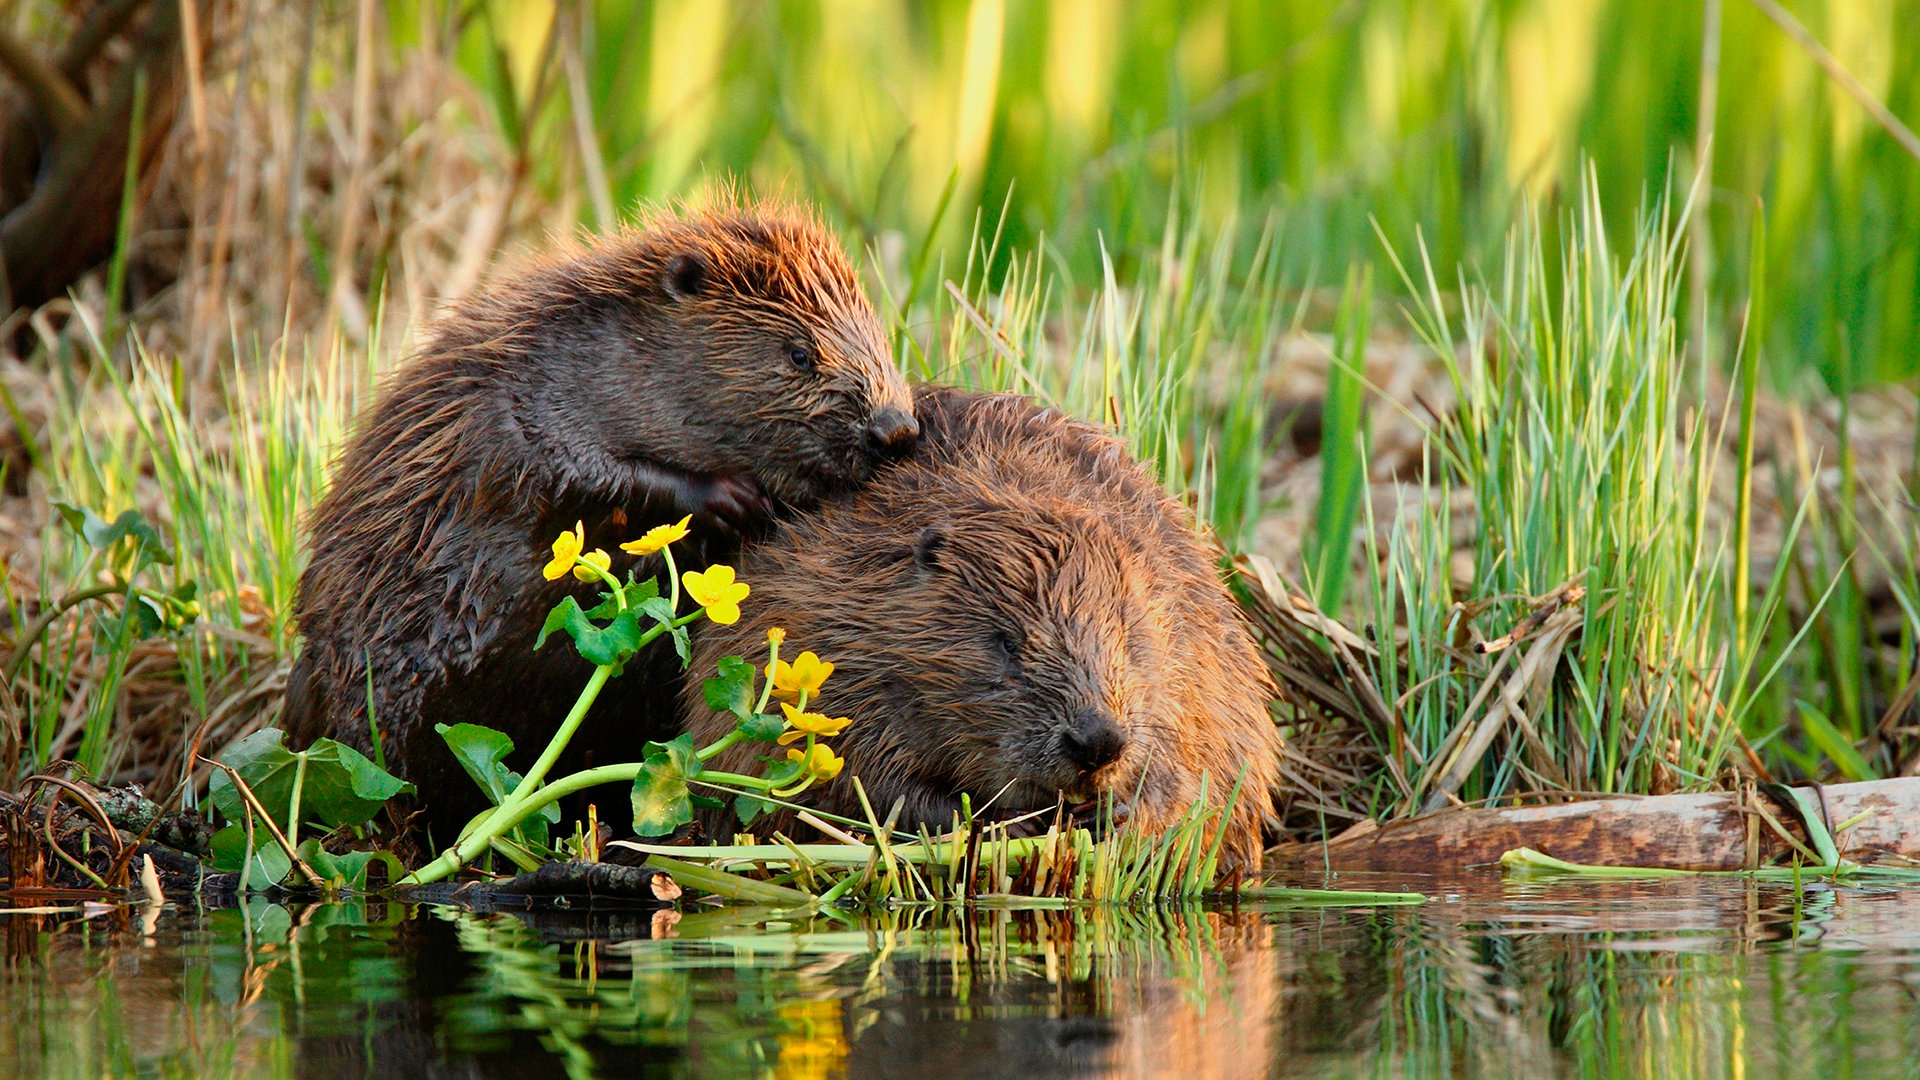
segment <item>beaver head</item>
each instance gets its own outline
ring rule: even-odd
[[[537,441],[549,439],[587,480],[638,464],[657,465],[702,476],[750,476],[776,499],[801,505],[867,480],[875,463],[907,451],[919,434],[908,388],[892,361],[885,333],[839,244],[816,216],[774,203],[657,215],[622,237],[550,259],[507,290],[470,304],[454,333],[485,326],[490,333],[464,350],[477,358],[512,358],[526,383],[515,398],[516,422]]]
[[[997,815],[1110,793],[1148,827],[1171,820],[1204,794],[1216,806],[1243,774],[1246,784],[1234,814],[1233,848],[1254,854],[1277,781],[1280,738],[1266,711],[1273,685],[1186,509],[1160,489],[1110,436],[1016,397],[923,387],[915,404],[926,434],[910,458],[881,468],[867,487],[786,523],[769,539],[742,552],[739,572],[754,588],[738,625],[702,627],[682,700],[690,728],[702,744],[718,737],[731,722],[704,706],[700,681],[725,654],[757,655],[771,626],[786,630],[786,651],[811,650],[838,666],[810,710],[853,719],[829,744],[864,785],[880,814],[902,797],[904,826],[945,827],[964,792]],[[851,784],[838,779],[808,792],[813,804],[854,817],[862,813]],[[736,745],[715,766],[750,770],[753,752]],[[728,823],[716,817],[708,828],[725,835]],[[754,831],[787,827],[782,816]]]
[[[1024,810],[1114,792],[1128,797],[1144,761],[1163,751],[1165,701],[1157,671],[1169,648],[1165,614],[1153,600],[1149,568],[1120,528],[1072,503],[1006,491],[971,491],[964,519],[953,520],[940,499],[927,500],[899,520],[893,545],[876,556],[890,564],[861,571],[884,602],[888,632],[868,644],[865,655],[843,654],[847,680],[824,705],[832,710],[850,709],[847,690],[870,672],[888,684],[879,697],[891,705],[880,722],[853,726],[839,746],[858,764],[877,759],[868,742],[907,743],[918,784],[971,793],[977,807],[990,799],[997,810]]]

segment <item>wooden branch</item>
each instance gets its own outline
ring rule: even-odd
[[[1737,870],[1774,858],[1790,847],[1767,826],[1751,839],[1748,821],[1762,809],[1745,803],[1741,794],[1724,792],[1635,798],[1621,797],[1515,808],[1458,809],[1377,827],[1357,826],[1326,844],[1294,844],[1270,854],[1269,864],[1307,869],[1368,870],[1431,873],[1496,863],[1504,852],[1526,846],[1560,859],[1587,864],[1703,870]],[[1836,825],[1861,818],[1836,836],[1843,857],[1862,864],[1892,858],[1920,859],[1920,778],[1902,778],[1822,787],[1829,818]],[[1793,810],[1778,805],[1766,814],[1784,824],[1798,821]]]

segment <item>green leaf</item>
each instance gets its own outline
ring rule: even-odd
[[[649,600],[659,596],[659,586],[657,580],[650,578],[642,581],[629,581],[622,589],[628,608],[638,608]],[[602,602],[586,612],[588,618],[600,622],[613,617],[621,610],[619,602],[610,592],[602,592]]]
[[[1833,763],[1848,781],[1863,781],[1877,779],[1877,773],[1851,742],[1836,728],[1823,711],[1803,700],[1796,700],[1803,730],[1810,742]]]
[[[751,795],[741,794],[734,801],[734,813],[742,827],[749,826],[754,820],[773,809],[773,804],[767,801]]]
[[[263,729],[231,746],[220,761],[234,768],[277,824],[286,829],[295,783],[303,759],[306,765],[301,783],[300,815],[303,821],[316,821],[329,828],[360,824],[372,818],[390,797],[414,791],[413,786],[384,771],[354,749],[330,739],[321,739],[304,752],[289,752],[282,744],[282,733],[275,729]],[[214,805],[230,821],[238,822],[244,818],[243,799],[224,771],[219,771],[209,786]]]
[[[642,601],[636,605],[639,611],[651,618],[656,624],[669,625],[677,619],[673,608],[667,599],[656,595]]]
[[[385,868],[388,883],[397,881],[408,872],[402,863],[388,851],[351,851],[335,855],[321,847],[317,838],[310,838],[301,844],[299,849],[301,857],[314,871],[334,886],[366,891],[368,887],[368,869],[377,864]]]
[[[136,595],[132,606],[133,624],[136,636],[142,639],[154,637],[168,628],[167,611],[164,602],[150,596]]]
[[[70,531],[96,550],[104,551],[129,538],[134,539],[136,551],[136,568],[144,562],[171,565],[172,559],[160,535],[138,510],[130,509],[122,512],[112,523],[108,523],[91,511],[71,504],[55,503],[55,507]]]
[[[752,716],[756,669],[738,656],[726,656],[717,662],[717,676],[704,680],[703,691],[705,700],[709,708],[718,713],[730,713],[741,721],[746,721]]]
[[[573,614],[580,611],[577,601],[569,595],[550,610],[537,636],[533,647],[536,651],[542,648],[550,635],[567,627]]]
[[[572,638],[581,656],[597,666],[620,667],[639,649],[641,633],[637,617],[631,610],[619,612],[605,628],[597,626],[580,607],[575,598],[567,597],[550,612],[535,642],[535,650],[539,649],[554,631],[564,629]]]
[[[447,743],[466,772],[487,795],[494,805],[501,803],[515,784],[504,762],[514,747],[511,738],[502,732],[482,725],[466,723],[451,725],[435,723],[435,729]]]
[[[330,739],[321,739],[296,757],[305,757],[308,762],[302,790],[301,813],[303,820],[319,822],[329,828],[361,824],[374,817],[389,798],[413,792],[414,786],[381,769],[357,750]],[[293,773],[290,769],[275,774],[263,793],[261,785],[252,785],[265,807],[277,813],[291,801]]]
[[[283,746],[283,734],[279,729],[268,728],[259,730],[229,746],[219,759],[223,763],[236,769],[257,794],[256,781],[278,769],[290,767],[296,763],[294,755]],[[210,780],[209,795],[216,809],[227,821],[240,822],[245,816],[245,801],[224,770],[216,770]]]
[[[798,781],[803,771],[801,762],[786,759],[782,757],[778,759],[769,757],[762,759],[770,762],[763,777],[776,788],[786,787]]]
[[[292,871],[292,862],[262,823],[255,822],[255,838],[258,845],[252,853],[252,865],[248,873],[248,886],[252,889],[265,889],[283,882]],[[245,823],[234,823],[216,832],[210,842],[213,866],[223,872],[238,872],[248,860]]]
[[[736,727],[746,739],[767,743],[774,743],[785,730],[785,720],[783,715],[760,713],[749,716],[737,722]]]
[[[696,754],[691,734],[684,734],[666,743],[647,742],[641,775],[636,778],[632,792],[633,828],[641,836],[663,836],[692,820],[692,809],[687,780],[700,772],[701,764]]]
[[[649,741],[644,744],[644,760],[651,760],[657,755],[665,755],[681,775],[690,778],[699,774],[702,767],[691,733],[684,733],[671,740],[663,742]]]

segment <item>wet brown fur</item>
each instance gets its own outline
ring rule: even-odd
[[[435,821],[456,823],[480,807],[479,796],[432,725],[468,721],[503,729],[516,740],[515,767],[531,763],[592,670],[562,639],[534,653],[532,643],[548,609],[569,592],[590,603],[595,588],[571,580],[548,583],[539,574],[555,534],[583,518],[590,544],[613,553],[617,575],[633,563],[615,545],[688,510],[686,492],[714,477],[755,486],[780,503],[798,507],[865,480],[873,467],[861,436],[876,410],[911,408],[878,322],[837,242],[815,216],[762,203],[658,215],[623,235],[537,262],[492,292],[460,304],[438,322],[422,352],[392,375],[339,458],[330,491],[309,519],[311,554],[295,608],[305,643],[290,684],[287,723],[298,744],[325,735],[369,749],[368,680],[389,766],[418,785]],[[610,683],[565,765],[624,759],[672,727],[678,660],[663,642]],[[729,537],[697,536],[677,550],[683,571],[721,556],[733,546]],[[797,343],[812,349],[816,367],[804,372],[789,361]],[[660,571],[656,556],[640,572]]]
[[[817,709],[853,722],[831,745],[848,763],[842,777],[808,791],[803,801],[839,814],[862,816],[849,775],[859,774],[879,815],[904,796],[906,827],[944,828],[967,790],[976,808],[994,799],[994,811],[1026,810],[1109,790],[1129,806],[1134,823],[1162,828],[1196,799],[1204,772],[1209,801],[1219,806],[1243,768],[1247,770],[1224,848],[1243,865],[1256,860],[1279,780],[1280,737],[1267,712],[1274,688],[1209,549],[1196,538],[1190,512],[1149,479],[1115,438],[1015,396],[921,387],[916,406],[924,436],[912,458],[882,469],[864,489],[783,526],[773,538],[743,553],[740,573],[755,588],[739,624],[702,631],[682,700],[697,742],[705,745],[731,726],[702,701],[702,677],[726,654],[764,659],[767,629],[785,627],[784,657],[809,649],[837,665]],[[1115,718],[1128,740],[1120,760],[1087,777],[1061,758],[1057,739],[1066,719],[1090,708]],[[764,743],[726,751],[712,766],[737,771],[755,769]],[[708,831],[728,837],[738,828],[730,809],[708,814]],[[753,823],[759,836],[795,827],[785,813]]]

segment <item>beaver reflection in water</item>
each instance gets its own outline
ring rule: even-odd
[[[968,792],[976,809],[991,800],[995,817],[1113,793],[1137,826],[1164,828],[1201,794],[1217,807],[1245,771],[1223,850],[1242,866],[1255,863],[1278,783],[1280,736],[1267,711],[1273,688],[1266,667],[1186,507],[1164,493],[1109,435],[1019,397],[920,387],[914,407],[924,432],[917,450],[850,495],[832,499],[742,553],[741,576],[755,585],[745,619],[733,626],[702,629],[682,699],[697,743],[711,742],[732,724],[706,707],[701,683],[724,655],[763,656],[767,630],[785,628],[787,655],[810,649],[836,665],[817,708],[853,722],[829,743],[866,787],[877,813],[904,798],[903,827],[945,828]],[[833,813],[862,816],[853,787],[844,777],[811,789],[805,799]],[[713,761],[715,768],[749,771],[765,746],[737,745]],[[730,810],[708,813],[707,831],[724,837],[736,831]],[[790,813],[779,813],[752,826],[761,835],[794,827]]]

